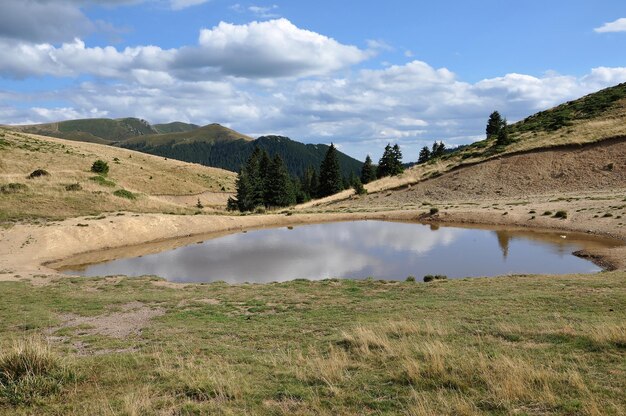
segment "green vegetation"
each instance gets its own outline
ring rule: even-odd
[[[430,216],[431,215],[434,215],[438,213],[439,212],[439,208],[435,207],[431,207],[429,211]]]
[[[152,126],[158,133],[163,134],[173,133],[188,132],[198,129],[200,126],[193,124],[186,123],[180,122],[171,122],[173,123],[161,124],[156,124]]]
[[[430,160],[431,156],[431,152],[429,148],[427,146],[423,146],[419,153],[417,164],[421,164],[425,163]]]
[[[447,276],[443,275],[426,275],[422,278],[425,283],[442,280],[447,280]]]
[[[387,144],[378,165],[376,172],[378,178],[389,176],[396,176],[402,173],[404,169],[402,163],[402,153],[398,144],[395,144],[393,147],[389,144]]]
[[[0,355],[0,409],[5,405],[13,407],[35,405],[42,402],[48,397],[60,394],[64,388],[68,387],[76,381],[74,373],[66,367],[60,358],[50,350],[50,346],[38,338],[30,338],[23,341],[17,341],[10,347],[3,351]]]
[[[331,145],[328,149],[320,167],[320,171],[318,192],[318,196],[321,197],[332,195],[343,190],[343,186],[339,161],[338,152],[332,142]]]
[[[100,175],[106,176],[109,172],[109,168],[108,163],[102,160],[97,160],[92,164],[91,168],[91,172],[97,173]]]
[[[367,155],[364,163],[361,170],[360,180],[362,184],[366,184],[373,181],[377,179],[376,168],[377,167],[373,166],[371,156]]]
[[[592,119],[600,115],[616,105],[617,102],[626,98],[626,82],[616,86],[608,88],[581,98],[558,106],[552,109],[537,113],[521,121],[510,126],[510,134],[527,132],[554,131],[561,129],[563,127],[571,125],[574,121]]]
[[[42,177],[50,176],[50,173],[47,171],[43,169],[36,169],[28,175],[28,178],[31,179]]]
[[[58,393],[41,395],[29,403],[0,403],[0,413],[15,415],[40,414],[86,415],[113,414],[248,414],[304,415],[399,414],[522,414],[520,409],[532,409],[532,414],[571,415],[619,415],[625,407],[626,373],[626,273],[609,271],[600,275],[534,276],[440,281],[436,284],[339,280],[231,286],[222,284],[168,286],[155,284],[155,279],[81,278],[50,279],[45,287],[24,282],[0,282],[0,347],[3,356],[12,350],[13,339],[30,338],[47,331],[56,338],[50,348],[76,374],[76,378],[53,376],[62,385]]]
[[[112,181],[108,180],[104,177],[100,175],[95,175],[97,176],[90,177],[89,180],[93,181],[102,186],[111,187],[115,187],[116,183]]]
[[[12,194],[17,193],[28,190],[28,186],[24,184],[18,183],[8,183],[8,184],[0,186],[0,193],[5,194]]]
[[[137,199],[137,195],[127,190],[123,189],[115,190],[112,194],[118,197],[125,198],[130,200],[134,200]]]

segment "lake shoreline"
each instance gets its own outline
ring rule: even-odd
[[[442,210],[432,215],[424,210],[406,210],[355,212],[290,213],[241,216],[200,215],[194,216],[183,216],[160,214],[111,213],[97,219],[81,217],[45,225],[19,224],[0,232],[1,251],[0,256],[0,280],[15,280],[26,277],[32,278],[40,275],[65,276],[50,266],[58,267],[65,261],[75,256],[115,249],[122,252],[130,247],[163,243],[168,244],[181,239],[187,239],[189,245],[202,236],[221,233],[229,234],[246,230],[342,221],[363,220],[413,221],[423,223],[517,227],[536,230],[578,232],[619,240],[626,241],[626,231],[615,227],[599,227],[586,221],[560,220],[540,217],[533,221],[525,220],[527,207],[512,207],[506,215],[496,215],[492,212],[478,207],[464,207],[460,209]],[[606,270],[626,270],[626,245],[618,247],[579,253]]]

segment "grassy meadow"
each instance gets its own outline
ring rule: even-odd
[[[593,275],[523,276],[453,280],[428,283],[338,280],[231,286],[224,284],[173,285],[155,278],[46,278],[0,283],[0,414],[181,415],[357,415],[485,415],[490,414],[623,415],[626,408],[626,272],[605,272]]]

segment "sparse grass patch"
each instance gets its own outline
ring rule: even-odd
[[[137,195],[127,190],[123,189],[115,190],[112,194],[118,197],[125,198],[131,200],[135,200],[137,199]]]
[[[4,185],[0,186],[0,193],[5,194],[11,194],[18,193],[24,191],[28,189],[28,186],[24,184],[18,183],[11,183]]]
[[[12,347],[6,349],[0,353],[0,405],[7,404],[12,406],[33,404],[37,401],[59,393],[66,387],[77,380],[75,375],[63,362],[60,358],[51,351],[49,344],[37,338],[30,338],[25,340],[15,342]]]
[[[65,185],[65,190],[68,191],[78,191],[82,190],[82,186],[78,183],[75,183],[71,184]]]
[[[100,175],[99,175],[88,178],[92,181],[93,181],[102,186],[111,187],[115,187],[116,183],[112,181],[108,180],[104,177]]]

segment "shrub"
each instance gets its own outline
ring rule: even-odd
[[[135,200],[137,197],[136,195],[131,192],[124,189],[119,189],[114,192],[113,195],[131,200]]]
[[[7,194],[11,194],[16,193],[27,190],[28,188],[25,184],[17,183],[8,183],[10,184],[2,185],[0,188],[0,193]]]
[[[204,207],[199,198],[198,198],[197,202],[196,207],[200,209],[204,208]]]
[[[601,217],[606,218],[611,217],[614,215],[610,213],[606,213]]]
[[[50,176],[50,173],[45,170],[41,169],[38,169],[34,171],[27,177],[30,179],[47,176]]]
[[[566,219],[567,217],[567,212],[563,210],[559,210],[554,214],[554,218]]]
[[[541,215],[545,216],[549,216],[552,215],[552,212],[550,211],[546,211]]]
[[[358,195],[362,195],[367,194],[367,191],[360,180],[355,180],[352,186],[357,196]]]
[[[91,171],[99,174],[104,175],[108,174],[109,170],[109,166],[108,165],[105,161],[98,159],[93,164],[91,168]]]
[[[425,275],[423,279],[424,282],[430,282],[438,280],[447,280],[447,276],[443,275]]]
[[[115,187],[116,183],[105,178],[102,176],[99,175],[88,178],[91,180],[102,186],[111,187]]]
[[[52,353],[48,344],[34,338],[25,341],[17,342],[7,351],[0,355],[0,404],[7,403],[14,406],[30,404],[37,399],[59,393],[65,385],[75,381],[75,374],[67,368],[58,356]]]
[[[435,207],[431,207],[429,213],[431,214],[429,215],[434,215],[438,213],[439,211],[439,209]]]
[[[265,214],[266,212],[266,208],[264,207],[258,206],[260,207],[258,207],[253,211],[257,214]]]
[[[66,191],[78,191],[82,190],[82,186],[78,183],[72,183],[74,184],[69,184],[65,186]]]
[[[416,280],[415,276],[409,276],[404,280],[407,282],[415,282]]]

